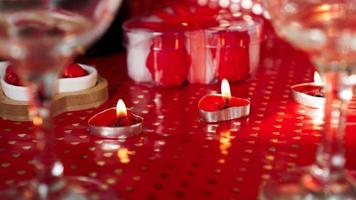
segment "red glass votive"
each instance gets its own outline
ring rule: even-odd
[[[185,45],[186,43],[186,39],[184,34],[179,32],[175,33],[168,32],[166,33],[156,33],[152,41],[146,64],[153,80],[157,85],[165,87],[181,85],[187,78],[188,73],[191,61],[190,56],[189,56]]]
[[[212,40],[214,44],[213,56],[215,59],[216,72],[216,76],[219,80],[226,79],[231,82],[235,81],[239,81],[245,79],[249,74],[250,70],[249,51],[250,37],[247,31],[242,32],[238,30],[222,30],[212,33]]]

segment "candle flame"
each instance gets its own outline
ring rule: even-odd
[[[229,82],[225,79],[223,79],[221,85],[221,92],[223,97],[226,98],[230,99],[231,97],[231,92]]]
[[[117,103],[116,110],[117,117],[126,117],[127,115],[127,110],[124,102],[122,101],[124,100],[119,99]]]
[[[314,82],[317,84],[323,84],[323,81],[319,73],[317,72],[315,72],[314,75]]]

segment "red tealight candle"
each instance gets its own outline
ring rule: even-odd
[[[134,114],[130,111],[126,109],[124,102],[120,99],[118,102],[116,107],[107,109],[97,114],[90,118],[88,122],[91,133],[97,136],[107,138],[128,138],[126,137],[137,135],[142,132],[142,126],[143,118]]]
[[[233,97],[231,95],[230,87],[228,81],[224,79],[221,85],[221,90],[222,94],[215,94],[204,96],[199,102],[198,106],[201,116],[205,121],[209,123],[213,123],[245,117],[249,115],[250,111],[250,102],[246,99],[241,98]]]
[[[325,103],[325,100],[324,85],[319,74],[315,71],[314,78],[314,82],[308,83],[303,83],[294,85],[291,87],[293,99],[297,102],[303,105],[315,108],[322,108]]]

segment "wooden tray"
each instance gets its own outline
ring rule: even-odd
[[[81,110],[86,109],[97,107],[106,101],[109,97],[108,92],[108,82],[103,78],[99,76],[98,81],[95,87],[85,90],[78,92],[63,93],[55,95],[53,103],[53,110],[55,116],[64,112]],[[0,86],[0,117],[6,120],[21,121],[29,121],[28,108],[28,102],[14,101],[5,96]]]

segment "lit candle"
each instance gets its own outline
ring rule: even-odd
[[[137,135],[142,132],[142,128],[143,118],[134,114],[129,110],[126,109],[124,102],[120,99],[118,102],[116,107],[110,108],[103,111],[97,114],[90,118],[88,122],[91,133],[97,136],[105,138],[128,138],[126,137]]]
[[[213,123],[245,117],[249,115],[250,111],[250,103],[247,99],[239,98],[231,96],[230,87],[228,81],[224,79],[221,85],[221,94],[213,94],[204,96],[199,102],[198,106],[201,116],[205,121],[209,123]]]
[[[293,99],[300,104],[308,106],[308,107],[319,108],[323,107],[325,101],[324,84],[319,74],[320,73],[315,72],[314,75],[314,82],[297,84],[291,87]]]

